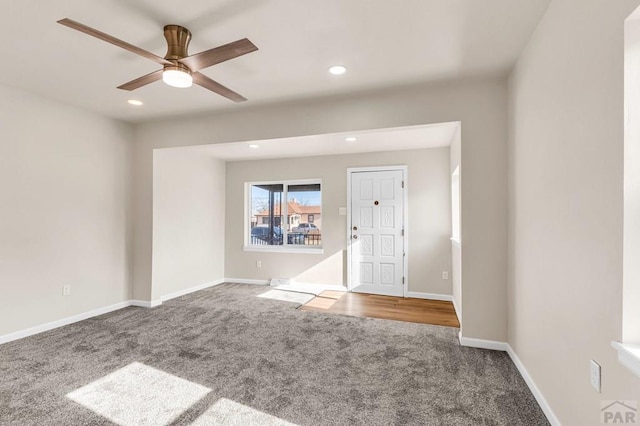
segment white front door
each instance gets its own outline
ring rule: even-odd
[[[380,171],[351,171],[351,198],[350,202],[351,214],[350,234],[351,266],[351,291],[396,296],[404,296],[404,209],[403,170],[382,170]]]

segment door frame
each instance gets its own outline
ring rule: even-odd
[[[403,275],[404,279],[403,290],[403,297],[407,297],[409,280],[408,277],[408,262],[409,254],[408,249],[409,221],[408,206],[409,208],[408,197],[408,165],[399,165],[395,166],[380,166],[347,168],[347,228],[346,232],[347,248],[347,290],[352,292],[352,270],[351,229],[352,209],[351,196],[352,174],[362,172],[391,171],[402,171],[403,187],[403,227],[404,231],[403,240]]]

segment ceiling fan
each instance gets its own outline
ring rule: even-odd
[[[192,55],[188,55],[188,46],[192,36],[188,29],[178,25],[165,25],[164,30],[164,36],[168,44],[167,52],[164,58],[102,32],[70,19],[66,18],[56,22],[68,27],[110,43],[151,60],[163,66],[161,69],[118,86],[119,89],[131,91],[161,79],[168,85],[181,88],[189,87],[194,83],[236,102],[246,101],[246,98],[206,76],[198,71],[211,66],[258,50],[256,46],[246,38]]]

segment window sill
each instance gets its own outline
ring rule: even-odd
[[[625,344],[615,341],[611,343],[614,348],[618,351],[618,361],[623,365],[633,372],[636,376],[640,377],[640,346],[635,345]]]
[[[321,247],[314,248],[300,247],[293,247],[271,246],[244,246],[243,249],[245,251],[260,252],[288,253],[313,254],[323,254],[325,250]]]

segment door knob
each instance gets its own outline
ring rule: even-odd
[[[353,235],[353,239],[358,239],[358,236],[357,235]]]
[[[353,226],[353,230],[356,231],[358,230],[357,226]]]
[[[379,205],[379,201],[375,201],[374,203],[376,206]]]

